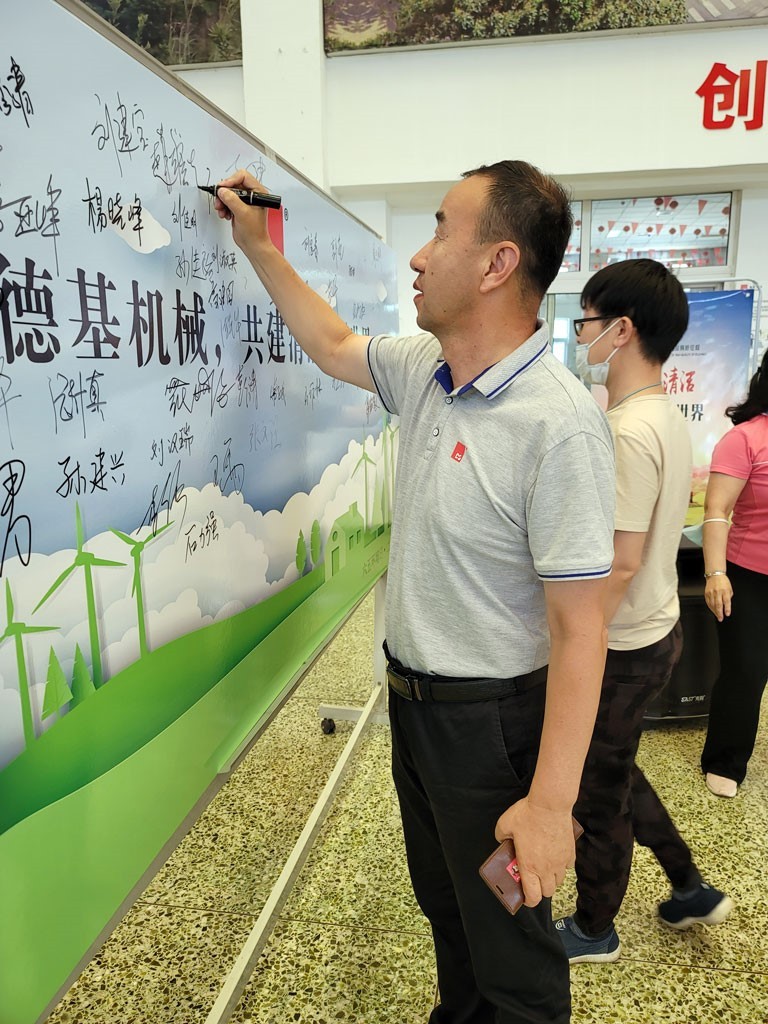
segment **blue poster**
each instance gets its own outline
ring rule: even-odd
[[[712,451],[715,444],[731,425],[725,414],[726,407],[741,400],[746,392],[749,377],[754,293],[752,289],[713,292],[688,292],[690,316],[688,330],[663,367],[663,381],[666,392],[673,397],[688,422],[693,446],[693,472],[690,523],[700,521]]]

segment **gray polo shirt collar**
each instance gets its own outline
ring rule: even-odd
[[[533,335],[506,357],[482,371],[477,377],[457,389],[454,387],[450,367],[443,358],[438,360],[439,365],[433,376],[447,394],[460,396],[473,388],[489,400],[494,398],[501,393],[548,351],[549,345],[548,326],[537,320],[537,329]]]

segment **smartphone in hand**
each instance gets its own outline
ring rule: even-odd
[[[524,896],[514,846],[512,839],[505,839],[482,865],[479,870],[481,876],[491,890],[510,913],[514,915],[524,903]],[[573,818],[574,839],[578,839],[583,832],[583,827]]]

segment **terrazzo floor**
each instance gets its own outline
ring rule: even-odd
[[[203,1024],[353,727],[339,721],[335,735],[322,735],[317,714],[318,703],[362,704],[370,694],[373,600],[364,601],[48,1019],[55,1024]],[[396,801],[389,773],[389,735],[385,726],[369,727],[328,818],[231,1020],[242,1024],[425,1024],[436,999],[431,938],[413,899],[405,867]],[[668,895],[664,877],[649,852],[637,849],[629,890],[617,923],[623,946],[622,958],[614,965],[580,965],[572,970],[573,1024],[768,1024],[768,890],[762,873],[768,857],[768,737],[762,729],[748,778],[735,801],[718,800],[703,788],[697,766],[704,728],[679,725],[649,729],[643,738],[639,760],[689,842],[704,876],[733,896],[737,909],[724,925],[678,933],[664,928],[655,917],[655,904]],[[553,901],[556,913],[569,912],[574,902],[573,878],[568,879]]]

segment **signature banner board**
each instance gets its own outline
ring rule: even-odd
[[[26,0],[6,16],[0,47],[0,870],[3,926],[0,930],[0,1017],[4,1024],[28,1024],[37,1019],[220,769],[291,679],[386,566],[397,434],[373,395],[327,378],[299,347],[203,190],[243,165],[283,200],[268,216],[271,236],[305,280],[363,335],[397,330],[395,259],[377,236],[263,152],[258,144],[81,18],[73,4]]]

